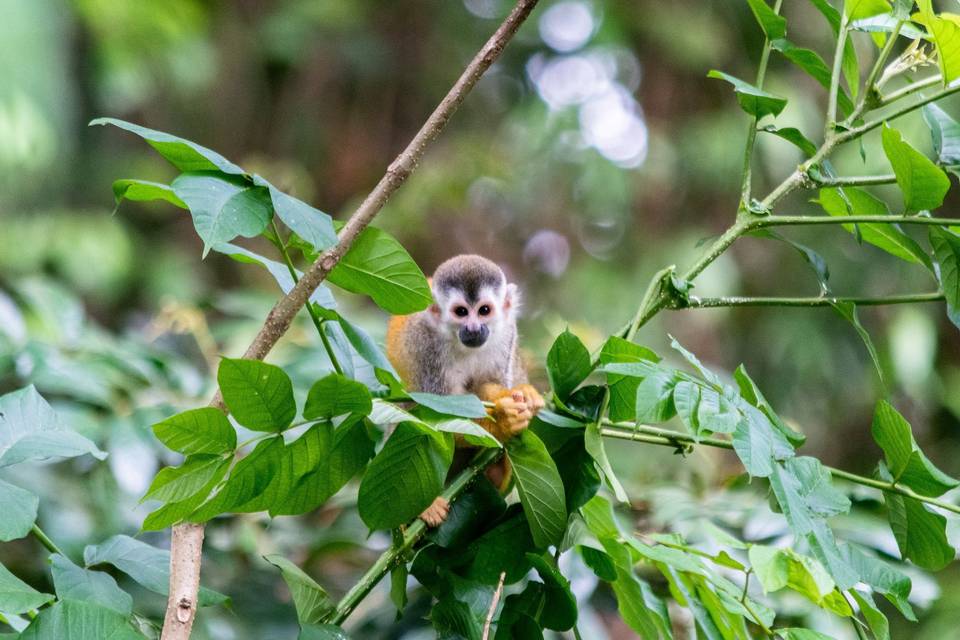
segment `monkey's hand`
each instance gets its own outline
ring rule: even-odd
[[[523,395],[525,401],[532,414],[535,415],[545,406],[545,402],[537,390],[531,384],[521,384],[514,388],[514,391],[520,391]]]
[[[491,431],[501,442],[505,442],[526,429],[534,414],[522,391],[518,390],[509,390],[495,401],[491,416],[495,423]]]
[[[450,506],[448,500],[442,496],[438,496],[434,501],[419,517],[426,523],[428,527],[437,527],[445,521],[449,514],[449,510]]]

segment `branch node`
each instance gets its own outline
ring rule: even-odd
[[[179,622],[184,623],[189,621],[193,614],[193,603],[189,598],[183,597],[178,601],[177,608],[177,618]]]

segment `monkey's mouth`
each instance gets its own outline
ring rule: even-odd
[[[460,328],[458,337],[463,345],[470,348],[477,348],[483,345],[486,341],[489,335],[489,331],[485,324],[476,329],[470,329],[465,326]]]

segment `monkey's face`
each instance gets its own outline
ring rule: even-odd
[[[482,287],[479,291],[467,292],[454,288],[435,293],[436,303],[432,310],[440,325],[445,328],[460,345],[472,349],[480,348],[499,337],[502,328],[514,322],[512,297],[515,285],[507,284],[497,287]]]

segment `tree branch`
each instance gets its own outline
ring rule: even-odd
[[[287,330],[298,312],[307,302],[310,296],[350,248],[357,237],[370,223],[391,196],[414,170],[429,144],[434,140],[483,74],[494,62],[537,4],[538,0],[519,0],[514,8],[467,66],[459,78],[408,145],[390,165],[383,177],[348,220],[339,235],[337,244],[323,253],[299,280],[290,292],[280,299],[270,312],[258,334],[242,356],[248,359],[263,359]],[[169,594],[162,636],[163,640],[185,640],[189,638],[195,617],[204,529],[202,525],[184,523],[174,526],[171,544],[171,564]],[[224,409],[219,390],[210,405]]]
[[[817,187],[836,187],[859,186],[872,186],[877,185],[892,184],[896,182],[896,176],[892,174],[887,174],[883,175],[838,177],[833,178],[823,176],[814,178],[810,175],[810,182]]]
[[[943,293],[938,292],[872,297],[746,297],[737,296],[708,298],[692,297],[671,308],[676,310],[702,308],[718,308],[744,306],[806,307],[816,307],[831,306],[838,303],[850,302],[860,306],[871,306],[905,304],[909,303],[942,301],[946,298]]]
[[[734,448],[733,443],[727,440],[711,437],[698,437],[670,430],[644,425],[634,425],[630,423],[615,423],[604,419],[601,435],[613,438],[654,444],[682,449],[700,445],[731,450]],[[824,465],[825,469],[835,478],[839,478],[888,493],[893,493],[912,498],[954,513],[960,514],[960,506],[937,499],[921,495],[908,488],[893,482],[887,482],[859,475]]]
[[[960,225],[960,219],[919,216],[891,215],[881,215],[822,216],[810,216],[796,215],[792,216],[780,215],[773,215],[754,219],[751,223],[751,229],[767,227],[805,225],[833,225],[867,223],[937,225],[943,226]]]

